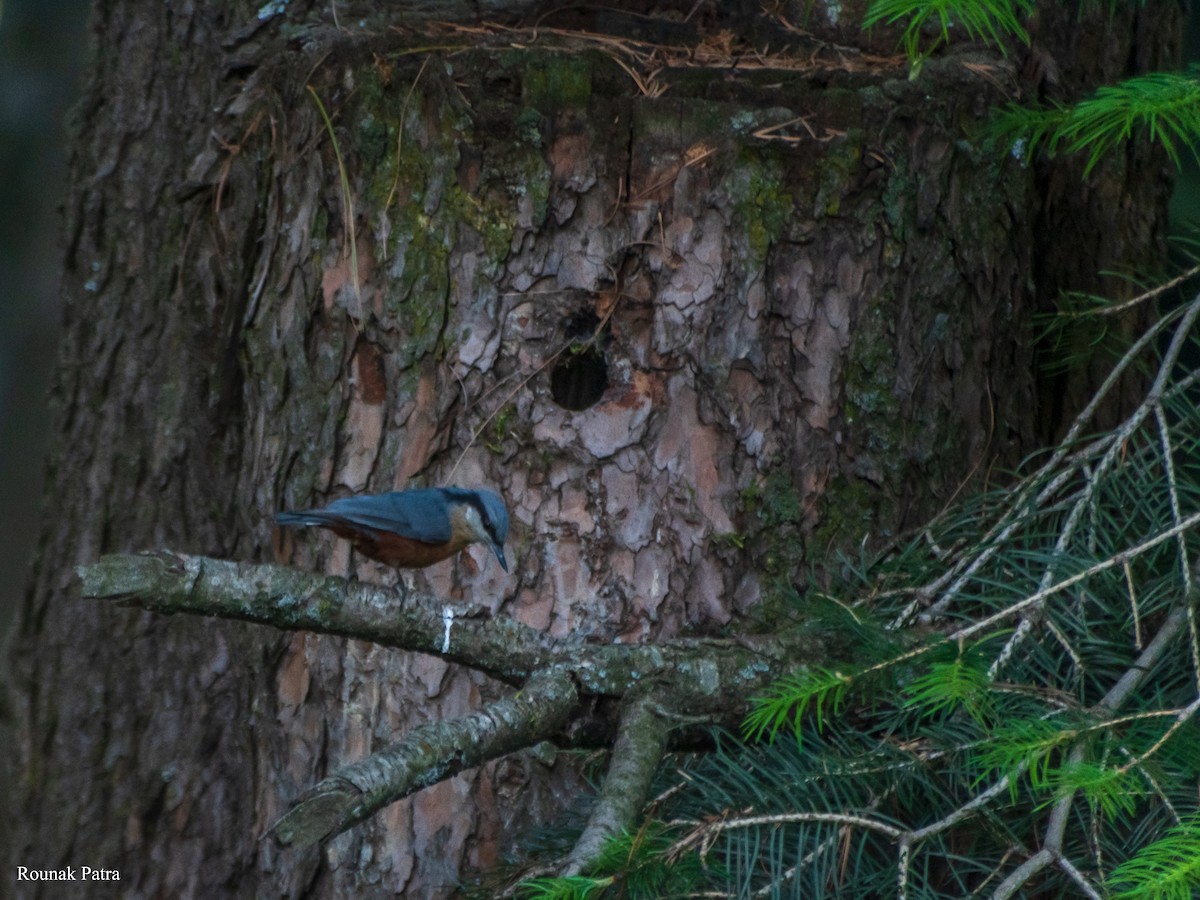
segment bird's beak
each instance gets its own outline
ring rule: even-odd
[[[503,546],[498,543],[494,543],[491,545],[494,552],[497,557],[502,568],[506,573],[509,571],[507,563],[504,555]]]

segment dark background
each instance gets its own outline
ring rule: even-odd
[[[68,109],[76,101],[86,56],[87,0],[6,0],[0,7],[0,249],[0,637],[7,631],[17,602],[23,594],[42,514],[39,509],[48,426],[46,390],[55,356],[58,319],[58,275],[61,241],[59,212],[64,191],[66,138],[64,122]]]
[[[55,358],[58,317],[58,272],[61,243],[59,211],[64,188],[67,116],[78,95],[87,53],[87,0],[57,0],[49,4],[35,0],[0,0],[0,257],[0,516],[0,638],[7,630],[25,586],[31,555],[43,520],[53,522],[54,510],[39,510],[44,461],[49,434],[45,392]],[[1195,223],[1200,223],[1200,168],[1191,160],[1177,187],[1171,210],[1178,233],[1195,235]],[[1189,59],[1200,59],[1200,17],[1192,10],[1187,44]]]

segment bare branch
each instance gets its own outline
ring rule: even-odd
[[[656,714],[655,704],[649,697],[641,696],[628,702],[622,714],[618,736],[613,748],[610,765],[597,800],[582,834],[576,843],[564,866],[563,876],[579,875],[597,858],[606,840],[631,824],[641,811],[654,774],[665,750],[669,723]]]
[[[569,674],[555,669],[533,675],[521,691],[455,721],[426,723],[410,732],[405,739],[327,777],[293,802],[292,808],[271,827],[270,832],[283,846],[304,847],[329,838],[370,817],[380,809],[420,789],[472,767],[554,736],[565,724],[579,697]]]
[[[581,696],[612,698],[633,692],[640,698],[627,706],[617,738],[612,768],[588,828],[569,864],[584,867],[607,837],[632,820],[644,801],[650,778],[665,749],[671,720],[716,724],[739,721],[745,700],[799,659],[820,660],[820,646],[798,648],[776,638],[732,641],[681,639],[658,645],[593,644],[579,639],[553,640],[505,616],[443,615],[447,605],[440,598],[311,574],[279,566],[230,562],[166,552],[135,556],[110,556],[78,569],[84,597],[112,600],[166,614],[185,612],[367,640],[383,646],[424,652],[466,665],[523,688],[519,693],[456,721],[427,723],[373,756],[342,769],[305,792],[271,830],[284,846],[306,846],[342,832],[390,803],[460,771],[552,737],[571,742],[579,731],[592,744],[610,739],[602,714],[598,724],[579,717]],[[673,718],[653,712],[643,686],[653,684],[656,698],[668,697]]]
[[[276,566],[232,562],[163,551],[151,554],[110,556],[77,569],[85,598],[114,600],[160,613],[186,613],[242,620],[289,630],[301,630],[343,636],[389,646],[435,654],[485,672],[511,684],[523,684],[534,671],[552,662],[553,641],[509,617],[483,618],[460,615],[455,617],[449,650],[442,652],[445,633],[442,611],[446,604],[439,598]]]
[[[351,637],[384,646],[429,653],[479,670],[510,684],[522,685],[536,672],[557,666],[569,671],[584,694],[622,696],[632,687],[654,677],[669,690],[679,714],[714,722],[721,718],[739,720],[744,698],[783,673],[786,667],[822,663],[828,650],[815,638],[795,638],[790,645],[771,635],[728,641],[709,639],[678,639],[657,645],[595,644],[577,638],[553,639],[506,616],[478,615],[469,609],[453,618],[448,648],[442,598],[309,573],[281,566],[238,563],[164,551],[142,555],[113,555],[77,569],[85,598],[112,600],[165,614],[187,613],[248,621],[280,628]]]

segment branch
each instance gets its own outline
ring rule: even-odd
[[[1005,900],[1024,887],[1030,878],[1051,864],[1057,864],[1070,874],[1075,871],[1066,858],[1062,856],[1062,846],[1076,792],[1071,790],[1058,799],[1050,814],[1042,849],[1016,869],[998,886],[993,896],[997,900]],[[1143,682],[1166,651],[1174,638],[1184,627],[1187,621],[1187,609],[1195,600],[1194,594],[1185,598],[1185,603],[1172,611],[1154,638],[1137,659],[1096,706],[1109,713],[1114,712]],[[1074,746],[1068,756],[1068,765],[1077,764],[1084,758],[1085,746],[1081,743]],[[1194,713],[1194,709],[1190,706],[1183,713]]]
[[[165,614],[191,613],[366,640],[379,645],[428,653],[474,668],[524,689],[460,720],[425,724],[379,753],[331,774],[297,799],[270,831],[283,846],[305,846],[322,841],[366,819],[384,806],[458,772],[554,736],[569,742],[579,733],[591,744],[610,741],[607,721],[598,732],[583,720],[581,697],[643,697],[647,683],[680,715],[709,725],[737,721],[744,713],[744,700],[792,667],[822,662],[827,652],[816,636],[769,637],[737,640],[677,639],[659,645],[599,644],[576,639],[555,640],[506,617],[463,616],[438,598],[401,589],[384,588],[278,566],[231,562],[165,552],[133,556],[110,556],[77,569],[85,597],[111,600]],[[650,709],[647,700],[639,699],[625,708],[609,774],[587,829],[571,857],[570,865],[586,866],[606,838],[637,815],[654,770],[665,749],[669,729]]]
[[[411,731],[405,739],[327,777],[294,801],[291,808],[268,831],[284,846],[301,848],[328,839],[368,818],[384,806],[464,770],[552,737],[564,726],[579,697],[570,676],[558,669],[534,674],[522,691],[462,718],[447,722],[429,722]]]
[[[231,562],[164,551],[140,555],[114,555],[77,568],[84,598],[111,600],[164,614],[187,613],[248,621],[284,629],[344,636],[381,645],[431,654],[472,668],[519,687],[536,672],[559,666],[575,678],[583,694],[619,696],[651,677],[659,679],[679,711],[717,721],[717,717],[739,719],[743,699],[799,662],[819,666],[829,653],[817,636],[796,638],[789,643],[773,635],[733,641],[706,639],[675,639],[658,645],[596,644],[578,638],[554,639],[505,616],[456,615],[452,620],[448,646],[444,610],[455,606],[434,596],[309,573],[287,567]]]
[[[656,704],[646,695],[632,700],[626,705],[621,718],[618,735],[612,751],[611,762],[598,798],[585,827],[564,866],[563,876],[575,876],[587,869],[598,857],[606,840],[628,826],[641,811],[654,774],[665,750],[669,724],[655,713]]]
[[[471,666],[511,684],[523,684],[534,671],[552,662],[551,639],[510,618],[454,618],[449,649],[443,652],[446,628],[441,612],[447,604],[432,596],[309,573],[287,567],[230,562],[163,551],[151,554],[106,556],[94,564],[77,567],[84,598],[113,600],[164,614],[186,613],[242,620],[289,630],[300,630],[337,635],[436,655]]]
[[[1169,391],[1168,382],[1174,375],[1175,364],[1200,311],[1199,293],[1189,304],[1163,316],[1143,332],[1115,365],[1087,405],[1076,417],[1067,433],[1047,462],[1023,481],[1023,486],[1014,492],[1003,513],[984,538],[982,551],[973,551],[955,562],[930,583],[917,590],[915,600],[892,623],[896,628],[927,603],[931,609],[944,609],[1019,528],[1030,509],[1039,508],[1076,474],[1081,464],[1104,451],[1101,469],[1107,469],[1119,453],[1123,453],[1128,438]],[[1075,452],[1084,430],[1093,420],[1105,396],[1116,387],[1144,350],[1156,347],[1159,333],[1178,320],[1180,324],[1164,357],[1158,361],[1158,374],[1152,387],[1138,407],[1119,428],[1111,430],[1087,447],[1081,455]],[[1073,502],[1084,503],[1092,496],[1097,480],[1093,477]]]

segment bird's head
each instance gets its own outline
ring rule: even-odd
[[[509,571],[504,552],[504,545],[509,529],[509,517],[505,504],[501,497],[492,491],[480,489],[476,490],[459,489],[453,498],[454,514],[460,516],[467,525],[476,540],[490,547],[497,557],[504,571]]]

